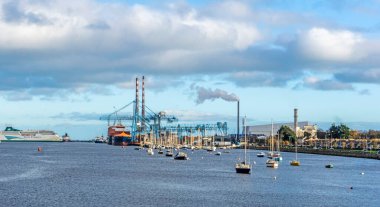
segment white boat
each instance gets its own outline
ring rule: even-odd
[[[48,130],[19,130],[14,128],[10,126],[7,126],[4,131],[0,131],[0,141],[11,141],[9,142],[16,141],[45,141],[60,142],[63,140],[61,136],[57,135],[54,131]]]
[[[173,150],[174,147],[172,143],[173,143],[172,133],[170,130],[169,145],[169,146],[165,148],[167,148],[165,156],[169,157],[173,157],[173,152],[174,148]]]
[[[263,152],[261,152],[257,154],[257,157],[265,157],[265,153]]]
[[[154,155],[154,150],[152,148],[148,148],[147,153],[149,155]]]
[[[274,160],[270,159],[268,159],[266,163],[266,165],[267,167],[276,168],[278,167],[278,162]]]
[[[244,160],[243,162],[239,162],[235,164],[236,173],[249,174],[250,174],[251,166],[249,162],[247,162],[247,144],[246,133],[246,129],[245,125],[246,117],[243,119],[243,123],[245,131],[245,137]]]

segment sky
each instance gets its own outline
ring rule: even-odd
[[[299,108],[299,120],[305,120],[318,124],[325,129],[332,123],[345,123],[354,128],[363,129],[380,129],[380,111],[377,106],[380,101],[380,0],[338,0],[244,0],[240,1],[192,0],[136,1],[128,0],[0,0],[0,125],[24,129],[52,129],[61,134],[67,132],[75,139],[91,139],[106,132],[107,123],[98,118],[134,101],[134,79],[143,75],[146,77],[146,104],[156,112],[163,111],[178,117],[180,123],[205,123],[228,122],[232,134],[236,129],[236,99],[240,99],[241,115],[246,115],[250,125],[269,123],[272,119],[276,122],[293,121],[293,108]],[[132,112],[128,108],[125,113]]]

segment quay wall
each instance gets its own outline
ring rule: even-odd
[[[350,150],[344,149],[346,150],[340,149],[336,149],[332,150],[328,149],[322,149],[302,148],[300,147],[296,149],[298,153],[317,154],[326,155],[337,156],[352,157],[361,158],[376,159],[380,160],[380,155],[378,154],[361,151]],[[287,147],[280,150],[283,152],[295,152],[295,148],[293,147]],[[251,145],[250,149],[261,150],[268,150],[268,147],[261,147],[257,146],[253,147]]]

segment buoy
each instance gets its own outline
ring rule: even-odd
[[[256,165],[256,162],[254,160],[253,164]]]
[[[42,152],[42,147],[38,147],[37,151],[40,152]]]
[[[351,189],[353,189],[352,185],[350,188]]]
[[[276,178],[278,177],[274,176],[274,180],[278,179]]]
[[[361,175],[364,175],[364,172],[361,172]]]

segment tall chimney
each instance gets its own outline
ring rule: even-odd
[[[145,89],[144,76],[142,76],[142,129],[144,132],[145,128]]]
[[[294,110],[294,131],[297,138],[297,133],[298,119],[298,110],[296,107]]]
[[[240,101],[237,101],[237,140],[236,140],[237,142],[240,141],[239,133],[239,129],[240,125],[239,126],[240,120]]]
[[[136,120],[138,123],[139,119],[138,121],[139,109],[139,80],[137,76],[136,78],[136,99],[135,102],[136,100],[135,108]]]

